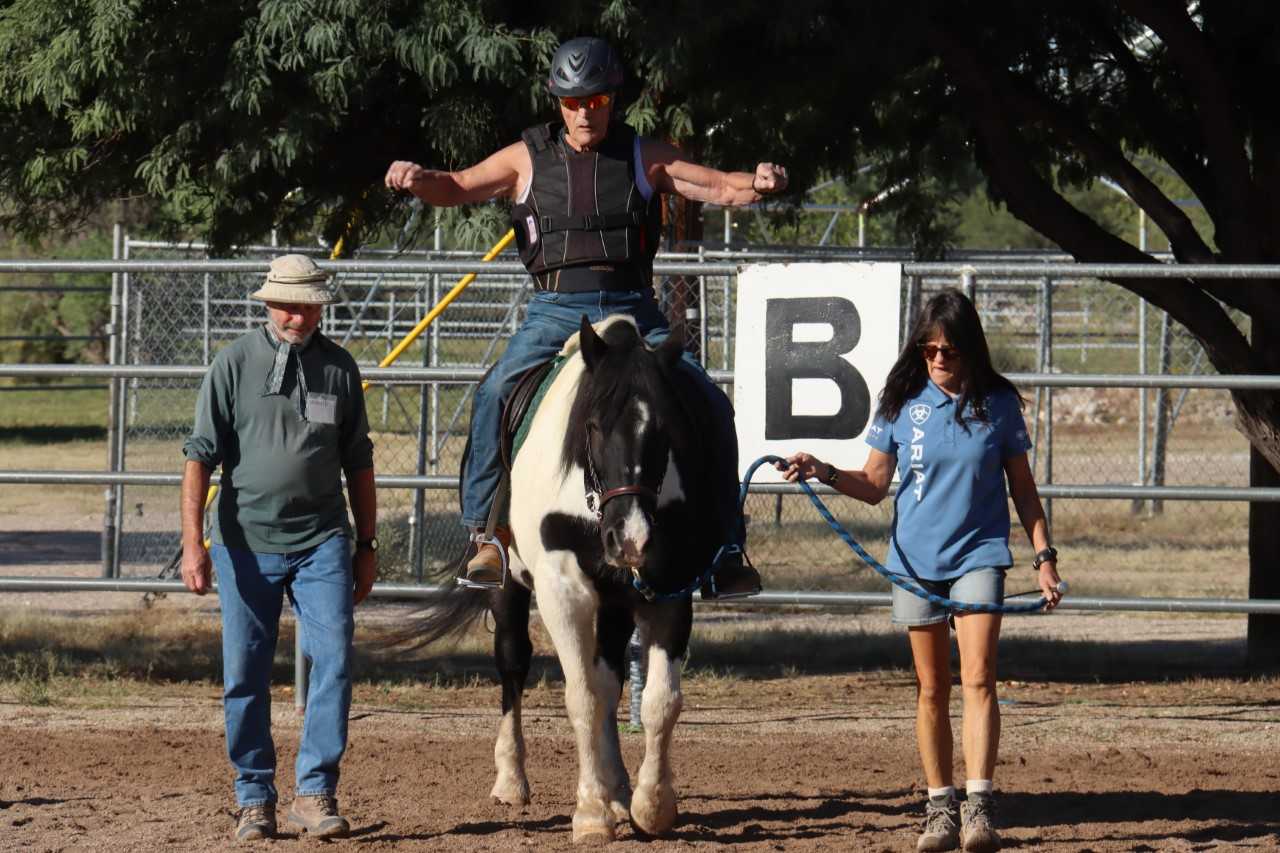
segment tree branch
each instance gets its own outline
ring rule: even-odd
[[[1185,182],[1213,219],[1217,219],[1220,212],[1220,196],[1204,166],[1178,143],[1187,135],[1171,121],[1168,113],[1157,107],[1165,100],[1157,95],[1151,75],[1134,56],[1129,46],[1120,38],[1117,30],[1109,26],[1101,26],[1093,29],[1092,34],[1121,67],[1134,95],[1125,100],[1124,109],[1131,109],[1150,130],[1148,138],[1158,154]]]
[[[1050,98],[1034,95],[1009,80],[1009,85],[993,80],[1000,90],[1028,116],[1039,120],[1059,132],[1093,163],[1099,172],[1109,175],[1141,207],[1145,210],[1175,245],[1175,253],[1180,261],[1192,263],[1212,263],[1216,260],[1213,252],[1199,235],[1190,219],[1149,179],[1128,160],[1118,148],[1104,141],[1098,133]]]
[[[1187,14],[1185,2],[1172,3],[1167,0],[1123,0],[1122,5],[1161,39],[1185,77],[1196,102],[1207,155],[1207,166],[1223,198],[1229,200],[1221,206],[1221,218],[1216,217],[1218,242],[1227,258],[1234,262],[1258,262],[1262,261],[1261,242],[1252,214],[1255,199],[1245,141],[1231,106],[1236,102],[1229,82],[1225,79],[1202,34]]]
[[[984,171],[1002,192],[1011,213],[1055,241],[1079,261],[1123,263],[1156,263],[1148,254],[1107,232],[1070,204],[1033,168],[1009,109],[971,49],[948,28],[930,27],[929,36],[958,85],[985,155],[980,160]],[[1200,287],[1188,281],[1148,279],[1121,279],[1114,282],[1163,309],[1198,337],[1212,363],[1222,372],[1247,371],[1251,361],[1249,343],[1221,305]]]

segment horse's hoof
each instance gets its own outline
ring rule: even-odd
[[[496,780],[490,796],[499,803],[512,806],[521,806],[528,805],[531,801],[530,789],[527,780],[508,778],[503,777]]]
[[[609,844],[616,840],[616,830],[612,817],[589,817],[576,813],[573,820],[573,832],[572,839],[574,844]]]
[[[615,820],[621,823],[624,823],[630,820],[630,807],[628,803],[621,800],[616,799],[610,802],[610,809]]]
[[[634,825],[638,831],[646,835],[655,836],[661,835],[671,829],[678,813],[675,790],[667,785],[660,788],[641,788],[636,791],[632,799],[630,816]]]

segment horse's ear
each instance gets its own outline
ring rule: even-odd
[[[659,346],[657,351],[661,362],[668,367],[673,367],[678,363],[684,352],[686,340],[684,325],[675,326]]]
[[[581,320],[579,338],[579,347],[588,370],[594,370],[599,363],[604,359],[608,348],[606,343],[596,333],[587,316],[583,314]]]

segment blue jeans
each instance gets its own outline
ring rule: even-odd
[[[650,344],[656,346],[669,335],[668,322],[650,293],[601,291],[580,293],[536,291],[529,303],[526,320],[508,342],[507,348],[475,392],[470,429],[470,452],[462,484],[463,524],[471,528],[485,527],[502,471],[500,437],[502,408],[522,373],[558,354],[567,339],[579,331],[583,314],[594,324],[615,313],[634,317],[641,333]],[[721,471],[730,472],[716,493],[720,500],[718,510],[724,541],[741,542],[741,518],[737,508],[737,447],[732,404],[722,390],[712,382],[697,359],[686,350],[681,364],[704,388],[713,408]]]
[[[349,670],[353,632],[353,582],[350,539],[338,533],[317,546],[290,554],[268,554],[213,544],[211,555],[217,575],[222,621],[225,724],[228,756],[236,772],[235,793],[240,807],[277,801],[275,778],[276,755],[271,733],[270,680],[284,593],[288,593],[295,612],[303,654],[312,662],[305,716],[295,770],[297,795],[335,794],[340,760],[346,748],[351,689]]]

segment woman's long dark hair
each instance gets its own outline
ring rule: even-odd
[[[962,392],[957,402],[956,417],[959,423],[966,426],[965,411],[971,411],[975,419],[982,422],[990,422],[987,401],[993,392],[1004,389],[1014,394],[1022,405],[1025,401],[1012,383],[994,368],[980,318],[972,302],[960,291],[948,288],[938,293],[927,302],[913,324],[903,349],[890,371],[884,387],[879,397],[878,414],[890,422],[894,421],[907,401],[918,394],[929,380],[927,365],[920,348],[939,331],[959,353],[965,376]]]

